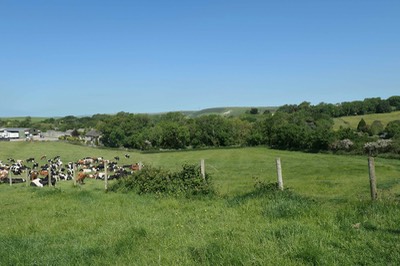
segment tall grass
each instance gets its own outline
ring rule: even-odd
[[[391,265],[400,264],[399,245],[400,228],[399,187],[397,179],[400,168],[400,161],[376,158],[376,172],[378,183],[379,200],[372,203],[369,197],[367,158],[276,151],[263,148],[247,148],[149,154],[143,154],[130,151],[132,160],[176,170],[184,163],[198,162],[203,157],[206,161],[206,170],[218,184],[219,196],[203,198],[191,198],[104,192],[104,184],[97,180],[87,180],[85,185],[74,187],[71,182],[58,182],[55,188],[38,188],[28,187],[24,184],[0,184],[0,193],[2,230],[0,230],[0,265]],[[50,156],[60,155],[67,161],[90,155],[111,158],[118,155],[122,158],[125,150],[102,150],[59,143],[0,143],[0,159],[11,157],[26,158],[44,153]],[[285,191],[278,191],[272,184],[276,179],[274,159],[279,156],[282,162]]]

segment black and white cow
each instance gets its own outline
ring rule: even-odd
[[[49,185],[49,179],[50,178],[46,177],[42,179],[41,178],[37,178],[31,181],[30,186],[43,187],[47,185]],[[51,184],[54,186],[56,184],[56,180],[55,178],[51,178]]]

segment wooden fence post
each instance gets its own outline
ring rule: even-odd
[[[75,163],[73,163],[73,174],[72,176],[73,180],[73,184],[75,188],[77,184],[76,181],[76,172],[77,168]]]
[[[376,178],[375,173],[375,169],[374,158],[370,156],[368,159],[369,175],[370,185],[371,199],[374,200],[378,199],[377,198]]]
[[[204,181],[205,179],[205,160],[203,159],[202,158],[200,163],[201,169],[201,174],[203,178]]]
[[[26,170],[26,180],[27,186],[30,186],[30,177],[29,172],[30,171]]]
[[[281,164],[281,160],[278,156],[278,158],[276,158],[276,166],[277,172],[278,188],[279,190],[283,190],[284,189],[283,184],[282,169]]]
[[[12,186],[12,170],[9,170],[8,174],[9,182],[10,186]]]
[[[107,167],[107,161],[104,161],[104,162],[105,178],[104,176],[105,180],[104,178],[105,182],[105,190],[107,193],[108,189],[108,175],[107,171],[108,173],[107,169],[108,165]]]
[[[51,187],[52,187],[51,178],[52,180],[51,167],[49,167],[48,170],[48,186]]]

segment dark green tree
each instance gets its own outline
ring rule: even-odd
[[[357,131],[362,132],[368,132],[368,126],[363,118],[362,118],[358,124],[357,129]]]
[[[32,120],[30,116],[26,117],[23,121],[22,119],[19,123],[19,127],[23,127],[27,128],[32,127]]]
[[[259,113],[258,108],[251,108],[249,112],[251,114],[255,115]]]
[[[392,111],[392,107],[390,105],[389,101],[383,100],[381,100],[376,107],[376,113],[390,113]]]
[[[80,136],[80,134],[77,129],[75,129],[71,132],[71,136],[73,137],[77,137],[76,138]]]
[[[387,99],[391,107],[396,110],[400,110],[400,96],[392,96]]]

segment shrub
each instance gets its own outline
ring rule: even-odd
[[[374,135],[378,135],[380,134],[384,131],[384,127],[381,121],[377,120],[375,120],[371,125],[369,129],[369,133],[372,137]]]
[[[202,177],[200,167],[195,165],[184,164],[179,172],[170,172],[161,168],[157,168],[150,166],[146,166],[140,171],[135,172],[134,174],[120,179],[110,187],[110,191],[120,191],[124,192],[133,191],[139,194],[159,194],[180,195],[184,195],[188,196],[193,195],[209,195],[215,192],[211,182],[210,176],[206,173],[205,178]]]
[[[370,155],[376,155],[376,154],[389,151],[391,147],[392,140],[389,139],[389,140],[380,139],[375,142],[369,142],[365,143],[364,148],[365,152]]]
[[[342,139],[344,140],[339,140],[331,144],[331,149],[337,151],[341,150],[344,151],[349,151],[354,145],[354,143],[349,139]]]

